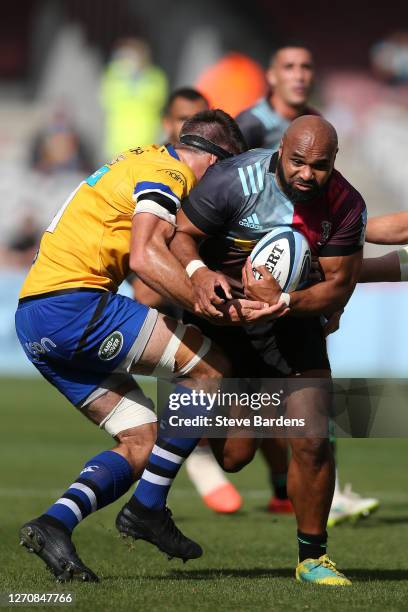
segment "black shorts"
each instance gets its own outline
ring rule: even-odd
[[[232,365],[234,378],[262,378],[283,377],[311,370],[330,370],[330,365],[327,353],[326,342],[319,318],[297,318],[288,316],[272,322],[242,327],[215,326],[203,319],[186,312],[184,316],[184,322],[196,324],[205,335],[215,342],[222,349],[229,359]]]

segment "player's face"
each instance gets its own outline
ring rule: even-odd
[[[198,181],[202,178],[209,166],[216,163],[217,159],[214,155],[207,153],[201,152],[196,154],[190,158],[188,164],[193,172]]]
[[[168,141],[173,145],[177,142],[183,123],[197,113],[209,109],[207,104],[204,99],[200,99],[193,101],[181,97],[177,97],[173,102],[167,114],[163,119],[163,126],[165,130]]]
[[[267,79],[270,86],[272,87],[274,95],[280,97],[282,101],[291,106],[297,107],[306,104],[312,88],[314,75],[313,60],[311,54],[306,48],[285,48],[278,52],[272,65],[267,72]]]
[[[320,143],[306,139],[293,142],[283,143],[280,149],[277,170],[278,179],[281,187],[290,200],[301,202],[313,199],[320,195],[333,170],[337,149],[325,143]]]

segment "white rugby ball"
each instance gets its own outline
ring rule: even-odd
[[[309,275],[311,264],[311,251],[307,240],[302,233],[293,229],[289,226],[283,226],[275,228],[263,237],[254,248],[250,256],[253,268],[255,278],[259,279],[261,276],[254,268],[258,266],[264,265],[277,281],[284,292],[289,292],[300,288],[306,284]]]

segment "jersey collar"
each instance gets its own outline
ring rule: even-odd
[[[176,151],[172,145],[170,144],[166,144],[165,146],[169,154],[174,158],[180,161],[180,159]]]

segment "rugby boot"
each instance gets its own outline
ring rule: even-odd
[[[352,584],[350,580],[343,575],[340,571],[336,569],[336,565],[326,554],[317,559],[306,559],[298,564],[296,568],[296,579],[301,582],[307,582],[313,584],[332,586],[349,586]]]
[[[54,575],[58,582],[68,582],[75,580],[86,582],[99,582],[98,576],[84,564],[78,556],[74,545],[68,532],[54,525],[47,519],[40,517],[23,525],[20,530],[20,544],[28,549],[28,551],[36,554],[45,563],[47,567]]]
[[[133,501],[126,504],[119,513],[116,519],[116,526],[122,537],[131,537],[136,540],[141,539],[151,543],[170,558],[176,557],[181,559],[185,562],[190,559],[195,559],[201,557],[203,553],[201,546],[188,538],[178,529],[173,520],[171,511],[167,508],[160,510],[153,510],[142,507],[138,508]]]

